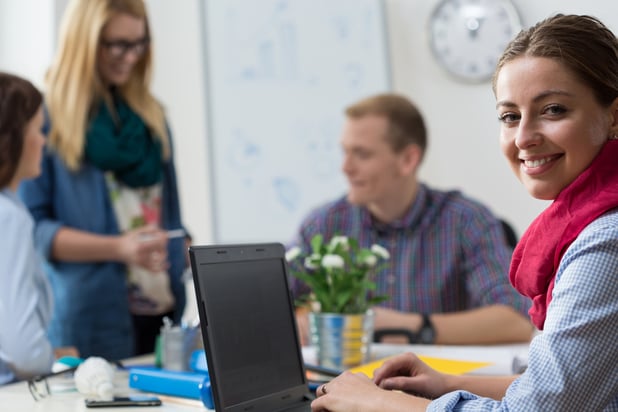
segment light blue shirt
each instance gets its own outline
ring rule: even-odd
[[[557,272],[552,298],[548,310],[543,333],[534,338],[530,347],[528,369],[508,389],[504,398],[500,401],[484,398],[462,391],[446,394],[430,404],[427,411],[618,411],[618,208],[596,220],[584,229],[564,254]]]
[[[42,270],[42,261],[35,251],[33,240],[33,221],[28,211],[14,192],[7,189],[0,192],[0,275],[0,385],[19,379],[23,379],[50,371],[54,358],[53,350],[46,333],[46,328],[50,321],[52,310],[52,290]]]

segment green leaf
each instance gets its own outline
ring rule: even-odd
[[[353,238],[348,238],[348,242],[350,246],[350,250],[357,252],[359,249],[359,245],[357,240]]]
[[[320,254],[322,245],[323,245],[323,237],[321,234],[317,234],[312,238],[311,243],[311,245],[313,253]]]
[[[342,292],[338,295],[337,296],[336,301],[336,305],[338,309],[338,311],[343,311],[347,302],[350,300],[352,294],[350,290]]]
[[[389,299],[389,296],[384,295],[380,296],[372,297],[367,300],[368,304],[368,306],[373,306],[377,304],[385,301]]]

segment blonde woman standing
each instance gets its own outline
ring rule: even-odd
[[[182,229],[171,141],[162,108],[150,91],[152,60],[151,38],[146,10],[142,0],[72,0],[68,5],[61,26],[57,52],[47,76],[45,101],[48,117],[48,149],[43,159],[41,177],[23,184],[20,194],[34,217],[36,245],[46,259],[46,272],[52,283],[56,304],[50,327],[50,338],[55,346],[75,345],[83,356],[97,355],[112,360],[152,351],[164,315],[179,320],[184,308],[185,298],[181,277],[185,265],[185,238],[167,239],[166,230]]]

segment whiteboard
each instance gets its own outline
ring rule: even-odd
[[[290,242],[304,216],[313,208],[346,193],[346,184],[341,168],[340,134],[345,116],[345,107],[362,97],[390,90],[390,71],[383,3],[378,0],[208,0],[202,8],[206,57],[206,73],[212,210],[215,241],[221,243],[256,241]]]

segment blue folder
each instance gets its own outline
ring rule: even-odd
[[[190,372],[172,371],[154,367],[141,366],[129,368],[129,387],[148,392],[201,400],[208,409],[214,409],[210,387],[210,380],[207,372]]]

